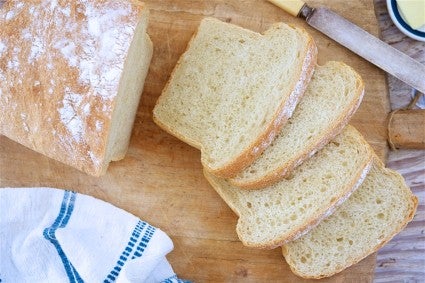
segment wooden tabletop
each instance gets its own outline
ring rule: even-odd
[[[209,1],[195,0],[147,1],[152,12],[148,31],[154,44],[154,54],[135,122],[128,154],[122,161],[112,163],[106,175],[99,178],[91,177],[32,151],[4,137],[0,137],[0,187],[24,187],[46,186],[69,189],[96,197],[128,211],[166,232],[173,240],[175,248],[167,257],[180,277],[197,282],[308,282],[293,275],[283,258],[280,249],[268,250],[258,250],[245,247],[238,240],[235,230],[237,218],[209,185],[202,174],[199,152],[161,130],[152,122],[152,109],[179,57],[184,51],[189,40],[203,17],[210,16],[260,32],[265,31],[273,22],[282,21],[301,25],[312,34],[319,48],[319,64],[332,60],[343,61],[355,68],[364,79],[366,88],[364,100],[351,122],[365,137],[384,161],[388,151],[386,141],[386,120],[390,107],[384,72],[308,26],[302,20],[293,18],[264,0],[247,1],[233,0],[213,0]],[[312,6],[325,5],[373,34],[378,35],[379,30],[372,0],[347,1],[343,0],[311,1]],[[375,270],[376,255],[374,254],[336,276],[320,281],[327,282],[372,282]]]
[[[403,150],[389,151],[387,166],[397,171],[403,175],[408,185],[419,200],[417,212],[413,220],[409,223],[405,229],[378,252],[375,274],[375,282],[425,282],[425,164],[425,150]],[[409,38],[399,31],[392,22],[387,10],[385,0],[374,0],[375,8],[380,28],[380,32],[381,38],[389,44],[417,60],[425,65],[425,42],[420,42]],[[388,86],[391,105],[391,109],[394,110],[404,107],[409,104],[411,100],[412,88],[394,77],[388,75]]]

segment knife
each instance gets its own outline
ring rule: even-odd
[[[412,58],[375,37],[339,15],[324,7],[312,8],[307,5],[302,0],[267,0],[294,16],[297,16],[305,19],[308,24],[375,65],[413,87],[419,91],[425,94],[425,66]]]

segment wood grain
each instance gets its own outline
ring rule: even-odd
[[[389,154],[387,166],[401,173],[414,194],[418,197],[419,203],[417,211],[412,222],[409,223],[406,228],[378,252],[376,269],[375,274],[375,282],[425,282],[425,276],[425,198],[425,150],[397,150]]]
[[[0,187],[22,187],[47,186],[74,190],[106,201],[135,215],[166,232],[173,240],[175,247],[168,258],[179,276],[197,282],[308,282],[293,275],[282,257],[280,249],[268,250],[255,250],[244,247],[238,239],[235,230],[237,218],[209,185],[202,175],[199,152],[162,131],[152,122],[152,109],[174,66],[200,21],[205,16],[215,17],[257,31],[265,31],[273,22],[282,21],[302,26],[312,34],[319,48],[319,64],[331,60],[341,60],[355,68],[364,78],[366,89],[363,103],[351,122],[368,140],[383,160],[387,152],[386,139],[386,118],[389,108],[384,73],[369,63],[308,26],[302,20],[293,18],[266,1],[237,1],[165,0],[160,1],[146,1],[151,9],[151,17],[148,31],[154,43],[154,55],[139,106],[128,153],[122,161],[112,163],[106,175],[99,178],[91,177],[23,147],[4,137],[0,137]],[[378,28],[373,9],[373,4],[371,0],[349,1],[342,0],[328,1],[310,1],[312,6],[325,5],[377,36]],[[375,253],[354,266],[335,276],[318,282],[372,282],[375,263]]]
[[[397,150],[389,152],[387,166],[401,173],[414,194],[418,196],[419,203],[417,212],[412,222],[409,223],[406,228],[378,252],[375,274],[375,282],[425,282],[425,235],[424,231],[425,225],[425,150]],[[376,14],[378,18],[381,31],[381,38],[386,42],[424,64],[425,64],[425,43],[416,41],[407,37],[398,30],[392,22],[387,10],[385,0],[374,0]],[[388,80],[389,94],[392,110],[403,108],[409,104],[412,98],[412,88],[392,76],[388,75]],[[422,123],[422,131],[425,126]]]
[[[425,149],[425,109],[413,109],[411,110],[403,110],[397,111],[390,115],[389,122],[389,139],[393,144],[395,148],[400,149]]]

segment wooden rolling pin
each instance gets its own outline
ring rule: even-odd
[[[416,149],[425,149],[425,109],[413,110],[400,110],[394,113],[391,118],[389,122],[388,134],[389,136],[389,142],[393,144],[395,148]]]

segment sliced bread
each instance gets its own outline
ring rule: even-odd
[[[304,30],[281,23],[272,26],[264,35],[211,18],[205,18],[200,24],[197,32],[190,42],[187,50],[179,60],[153,111],[153,119],[162,128],[176,137],[201,150],[202,165],[209,171],[218,176],[231,177],[248,165],[269,145],[282,126],[291,115],[299,99],[304,92],[312,74],[316,60],[317,50],[312,38]]]
[[[322,66],[317,67],[305,94],[295,110],[293,115],[274,140],[258,159],[234,177],[229,179],[230,183],[241,188],[254,189],[268,186],[287,175],[306,159],[324,146],[343,129],[357,109],[361,102],[364,90],[364,85],[362,79],[352,68],[341,62],[329,62]]]
[[[346,200],[353,191],[361,184],[371,165],[372,161],[373,151],[358,131],[351,126],[347,126],[342,133],[311,158],[295,169],[291,178],[283,180],[268,187],[260,190],[245,190],[232,186],[224,179],[216,177],[204,170],[206,178],[223,199],[239,217],[236,229],[240,239],[246,246],[262,248],[274,248],[299,237],[310,230],[324,218],[330,215],[336,207]]]
[[[396,172],[385,168],[381,161],[375,156],[372,168],[360,188],[331,216],[323,221],[315,228],[307,234],[300,238],[283,246],[283,255],[294,273],[300,276],[308,278],[317,278],[327,277],[339,272],[353,264],[358,262],[381,247],[405,227],[408,222],[413,218],[417,205],[417,200],[405,183],[402,177]]]

